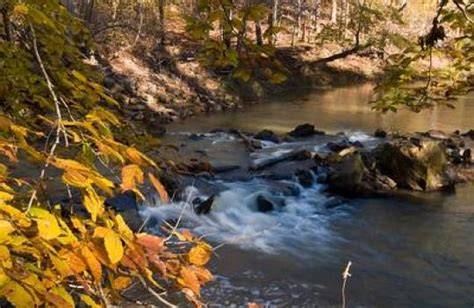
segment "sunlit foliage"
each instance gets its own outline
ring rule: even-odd
[[[0,39],[0,152],[2,156],[0,167],[0,295],[15,306],[28,307],[47,305],[71,307],[80,302],[92,307],[112,304],[122,301],[121,292],[135,280],[166,305],[172,305],[166,298],[171,291],[180,290],[195,304],[200,305],[200,286],[213,277],[204,266],[210,258],[211,247],[189,233],[170,228],[168,238],[132,232],[122,217],[103,205],[105,199],[121,191],[133,191],[142,198],[141,187],[147,180],[156,188],[164,203],[170,202],[166,192],[156,176],[160,171],[156,162],[132,145],[119,142],[115,137],[120,136],[123,123],[114,110],[120,107],[101,85],[101,77],[96,68],[88,64],[93,47],[87,28],[55,0],[18,1],[1,2],[4,35]],[[87,214],[68,212],[58,204],[50,204],[46,194],[48,172],[59,173],[61,182],[69,196],[79,192]],[[16,171],[33,162],[32,172],[39,175],[33,179],[27,176],[18,176]],[[112,181],[111,176],[118,173],[122,176]]]

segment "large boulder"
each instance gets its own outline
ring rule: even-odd
[[[384,175],[388,176],[396,182],[399,187],[415,190],[420,190],[427,191],[440,189],[449,185],[449,181],[446,175],[447,160],[445,152],[445,147],[440,141],[419,139],[415,142],[411,140],[396,139],[378,146],[374,151],[377,167]]]
[[[310,137],[314,135],[322,135],[326,134],[323,131],[319,131],[315,129],[314,125],[313,125],[306,123],[304,124],[298,125],[294,130],[288,133],[291,136],[297,138]]]
[[[330,190],[343,195],[351,195],[357,193],[357,192],[361,186],[365,170],[364,163],[359,153],[354,153],[349,155],[348,155],[341,158],[340,161],[331,166],[328,175],[327,180]]]

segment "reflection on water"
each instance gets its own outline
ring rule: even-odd
[[[362,86],[340,88],[324,91],[303,93],[299,90],[281,95],[266,102],[247,107],[243,110],[223,112],[206,116],[200,116],[170,125],[171,130],[182,130],[205,131],[221,127],[231,127],[251,131],[256,131],[263,128],[271,129],[278,132],[286,132],[298,124],[305,122],[316,124],[317,128],[332,132],[352,130],[359,130],[370,132],[378,128],[411,132],[438,129],[449,132],[458,129],[463,131],[474,128],[474,96],[465,97],[455,102],[456,109],[441,106],[433,109],[415,113],[405,110],[401,110],[396,113],[383,114],[372,110],[369,102],[373,96],[371,84]]]

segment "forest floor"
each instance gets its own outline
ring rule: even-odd
[[[148,39],[133,39],[133,35],[129,35],[134,43],[127,46],[116,47],[115,42],[110,43],[105,32],[96,38],[99,42],[99,52],[106,75],[105,84],[122,105],[124,114],[132,119],[154,123],[158,126],[178,119],[190,117],[197,113],[219,111],[226,109],[241,108],[246,104],[253,103],[265,97],[270,97],[280,92],[298,88],[326,88],[334,86],[374,81],[382,74],[383,61],[372,54],[366,52],[364,55],[354,54],[329,63],[320,64],[316,61],[341,52],[344,48],[335,44],[322,46],[301,42],[292,47],[288,35],[282,34],[277,45],[276,56],[284,65],[288,71],[286,82],[279,85],[257,80],[245,83],[235,80],[228,74],[218,74],[204,67],[198,60],[199,45],[186,37],[184,21],[179,18],[170,18],[165,46],[159,46],[157,37],[144,36]]]

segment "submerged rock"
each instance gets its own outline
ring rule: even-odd
[[[298,169],[295,173],[295,175],[298,179],[299,183],[304,187],[308,187],[312,186],[314,182],[314,178],[312,173],[310,170],[304,169]]]
[[[421,190],[428,191],[444,188],[449,182],[445,173],[447,165],[447,162],[444,145],[437,141],[416,139],[418,140],[394,140],[379,146],[374,151],[377,167],[383,174],[388,176],[394,180],[399,187],[415,190]]]
[[[312,158],[312,153],[309,151],[304,149],[300,151],[295,153],[292,158],[293,160],[300,161],[307,160]]]
[[[255,139],[273,142],[276,143],[280,143],[281,141],[280,137],[272,131],[270,130],[265,129],[257,133],[254,137]]]

